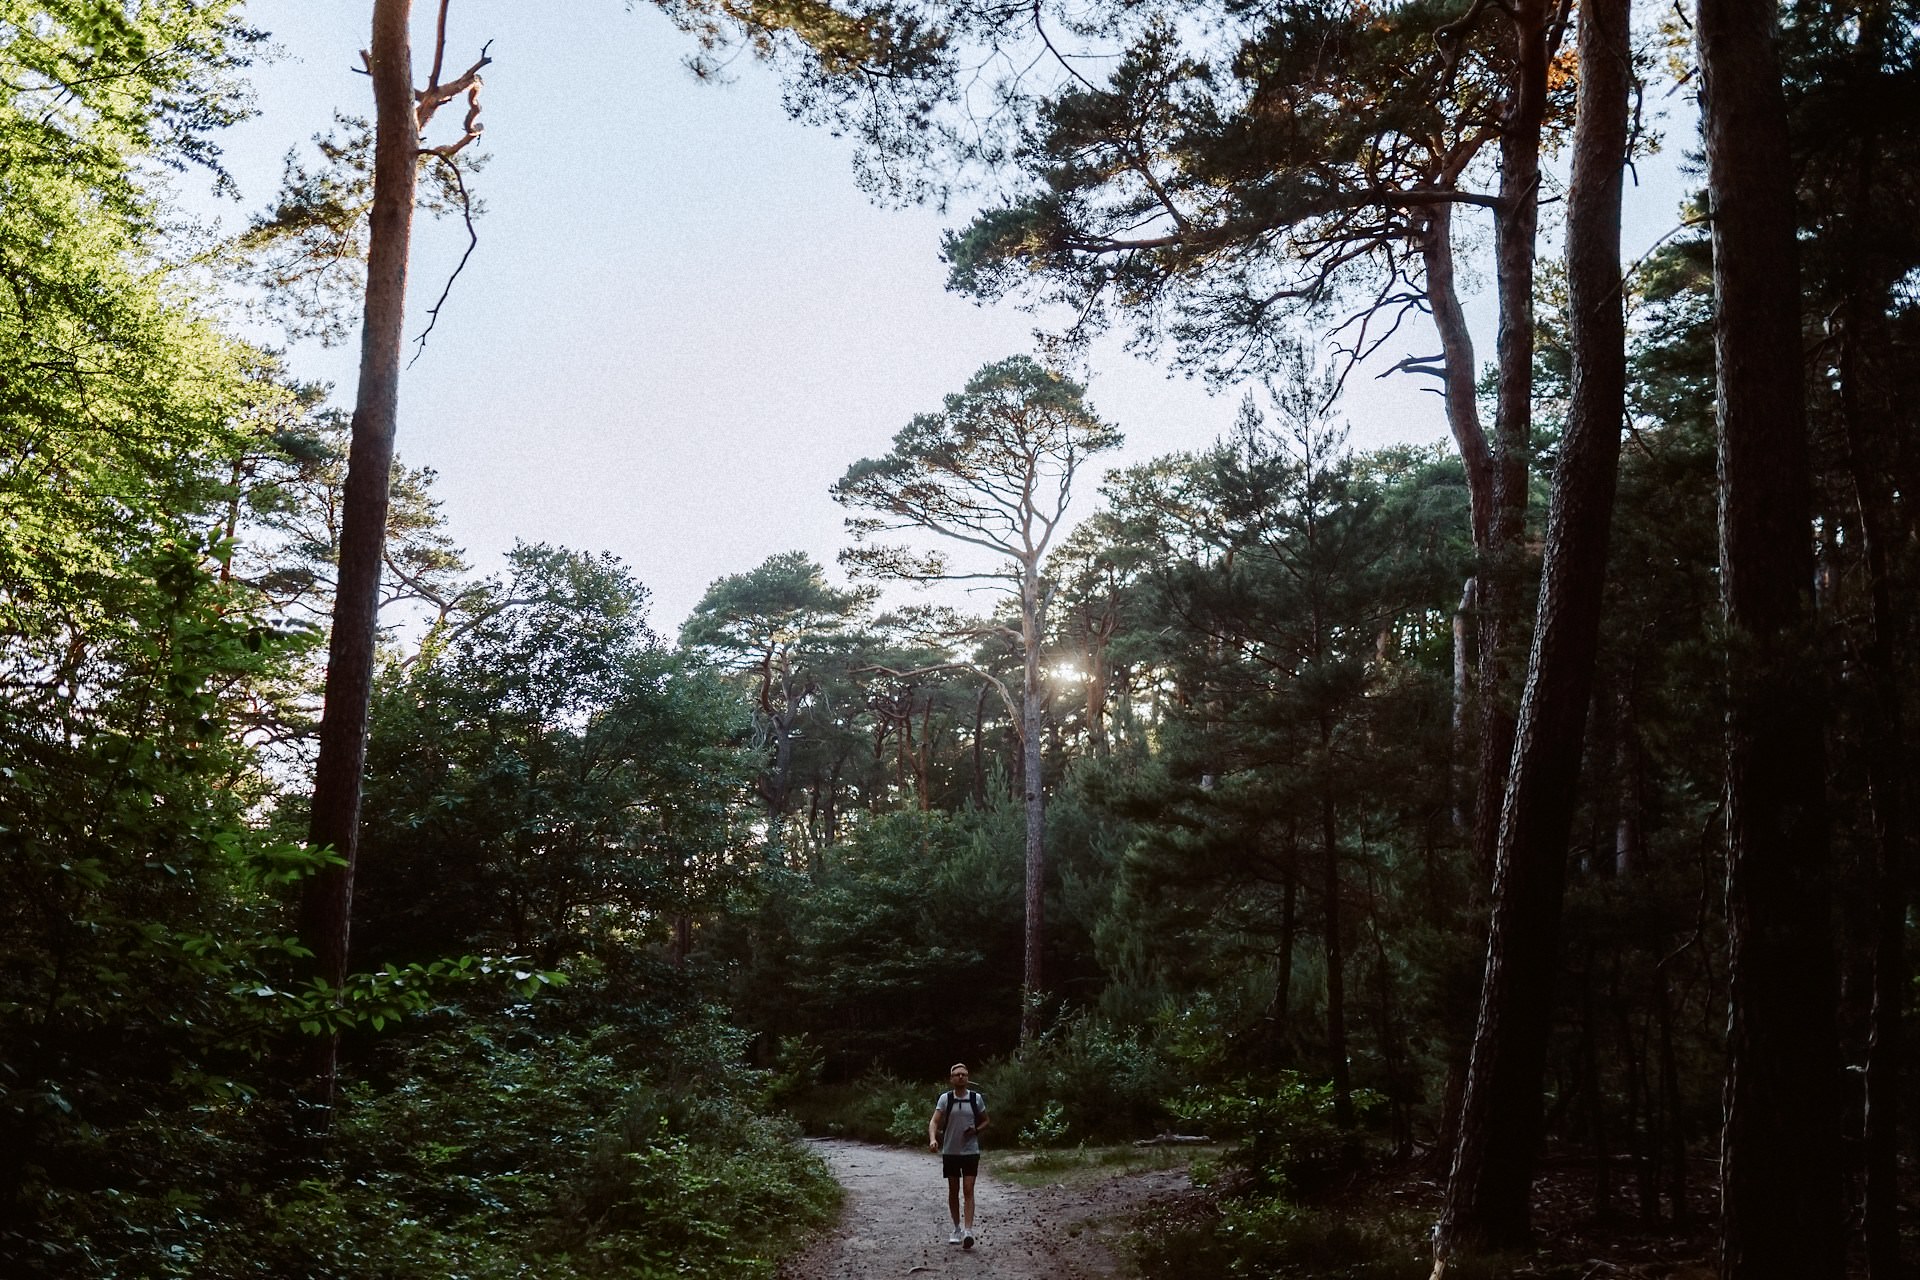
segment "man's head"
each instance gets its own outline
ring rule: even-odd
[[[969,1072],[965,1063],[955,1063],[950,1069],[950,1081],[955,1089],[964,1089],[967,1085],[969,1078]]]

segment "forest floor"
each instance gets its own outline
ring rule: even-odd
[[[929,1152],[833,1139],[811,1139],[807,1145],[826,1160],[848,1194],[840,1221],[831,1233],[782,1267],[782,1280],[889,1280],[896,1277],[965,1277],[992,1280],[1107,1280],[1124,1274],[1118,1241],[1140,1208],[1178,1198],[1192,1190],[1185,1166],[1120,1173],[1081,1172],[1050,1185],[1029,1188],[993,1174],[994,1153],[984,1159],[976,1190],[975,1246],[969,1251],[947,1241],[951,1226],[939,1159]]]

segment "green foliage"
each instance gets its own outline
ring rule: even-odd
[[[68,616],[59,625],[72,665],[54,678],[9,682],[0,710],[0,927],[8,939],[8,962],[0,974],[0,1193],[11,1210],[0,1224],[0,1257],[71,1274],[88,1251],[120,1248],[107,1237],[165,1211],[160,1187],[183,1186],[208,1145],[234,1140],[221,1119],[190,1135],[171,1131],[197,1113],[233,1107],[257,1093],[264,1057],[286,1024],[267,994],[283,989],[300,953],[279,905],[286,886],[325,860],[248,825],[245,810],[259,786],[246,748],[223,734],[232,693],[287,662],[295,645],[271,630],[184,545],[142,553],[99,581],[105,614]],[[72,1207],[97,1189],[133,1206],[101,1239],[76,1234],[100,1218]],[[48,653],[15,632],[5,652],[29,672]]]
[[[825,1051],[828,1076],[843,1078],[877,1064],[898,1072],[918,1071],[936,1080],[955,1056],[980,1057],[1011,1042],[1017,1005],[1022,833],[1018,811],[1006,808],[956,814],[890,813],[860,826],[817,882],[788,875],[769,880],[760,934],[766,944],[775,919],[787,941],[771,959],[763,948],[756,961],[773,967],[742,976],[750,991],[766,991],[767,1004],[751,1004],[756,1023],[777,1036],[807,1030]]]
[[[888,1118],[887,1137],[893,1144],[905,1146],[917,1146],[924,1140],[926,1131],[927,1107],[909,1100],[898,1103]]]
[[[317,158],[309,163],[291,150],[285,160],[281,188],[271,207],[260,213],[225,247],[241,280],[259,289],[259,309],[281,325],[289,337],[313,337],[330,346],[345,341],[357,330],[370,237],[369,222],[373,200],[374,130],[369,120],[335,111],[332,130],[311,138]],[[483,207],[466,195],[465,176],[485,167],[485,155],[463,150],[455,155],[438,155],[422,166],[416,200],[418,208],[438,218],[478,215]]]
[[[1128,1242],[1143,1275],[1196,1274],[1227,1277],[1297,1277],[1301,1280],[1422,1280],[1432,1267],[1408,1245],[1421,1238],[1420,1226],[1410,1215],[1369,1218],[1350,1212],[1298,1206],[1273,1196],[1225,1197],[1147,1213]],[[1477,1277],[1513,1274],[1503,1269],[1466,1268],[1452,1273]]]
[[[868,542],[876,532],[912,530],[985,550],[1016,562],[985,574],[1007,579],[1021,593],[1021,564],[1034,571],[1065,510],[1076,470],[1089,457],[1120,446],[1119,429],[1099,419],[1085,400],[1085,388],[1027,357],[1014,357],[983,367],[935,413],[919,414],[896,434],[891,451],[880,458],[857,461],[831,489],[835,500],[853,511],[870,513],[847,520],[858,546],[842,553],[842,562],[875,577],[921,581],[984,576],[964,571],[950,572],[945,554]]]
[[[1019,1130],[1019,1140],[1023,1145],[1043,1147],[1061,1145],[1066,1139],[1069,1132],[1065,1109],[1059,1101],[1049,1100],[1040,1114],[1027,1121]]]
[[[365,809],[362,954],[377,961],[421,959],[475,951],[529,956],[543,969],[608,938],[637,935],[664,943],[673,921],[722,903],[738,873],[726,856],[730,819],[742,798],[747,766],[738,747],[740,709],[714,675],[661,648],[642,622],[644,591],[616,561],[543,546],[522,546],[509,555],[510,577],[471,594],[468,615],[428,639],[418,663],[388,673],[376,696]]]
[[[734,673],[753,706],[756,746],[764,753],[758,788],[767,810],[767,859],[775,865],[787,865],[789,812],[807,795],[816,818],[806,833],[812,842],[831,837],[831,814],[839,785],[859,744],[840,710],[859,695],[847,671],[861,638],[854,631],[872,603],[870,591],[837,591],[826,582],[823,569],[803,552],[775,555],[748,573],[726,576],[713,583],[683,625],[680,643]],[[829,818],[824,824],[817,819],[824,802]]]
[[[1219,1086],[1193,1086],[1168,1106],[1180,1121],[1214,1138],[1237,1143],[1233,1159],[1253,1174],[1253,1185],[1264,1192],[1308,1200],[1325,1196],[1358,1167],[1364,1151],[1361,1135],[1334,1122],[1335,1098],[1332,1085],[1288,1072],[1268,1080],[1242,1080]],[[1379,1108],[1380,1098],[1362,1093],[1354,1099],[1361,1120]]]
[[[805,1032],[797,1035],[781,1037],[775,1047],[766,1098],[769,1105],[780,1105],[792,1098],[818,1085],[825,1065],[825,1052]]]
[[[825,1084],[793,1095],[787,1107],[807,1134],[851,1138],[867,1141],[917,1146],[925,1145],[927,1121],[932,1112],[935,1092],[881,1071],[871,1071],[851,1080]]]
[[[1039,1147],[1077,1141],[1107,1143],[1155,1132],[1167,1117],[1166,1103],[1182,1079],[1144,1030],[1116,1025],[1081,1012],[1058,1021],[1010,1059],[988,1063],[981,1078],[993,1080],[992,1100],[997,1123],[1018,1131],[1022,1141]]]
[[[1391,282],[1411,275],[1425,221],[1404,192],[1465,187],[1471,159],[1491,141],[1478,125],[1503,73],[1487,28],[1444,49],[1432,33],[1452,15],[1423,0],[1386,9],[1313,3],[1268,5],[1253,13],[1229,3],[1180,17],[1114,5],[1085,26],[1085,39],[1101,38],[1100,74],[1062,76],[1042,90],[1007,91],[1021,109],[1017,147],[988,152],[1006,182],[1004,204],[983,211],[944,241],[950,287],[985,299],[1014,295],[1061,306],[1078,337],[1124,322],[1144,348],[1169,347],[1177,364],[1232,384],[1285,365],[1305,334],[1323,332],[1330,312],[1385,310]]]
[[[566,1280],[590,1277],[766,1277],[798,1232],[831,1216],[838,1192],[820,1164],[795,1143],[788,1125],[753,1112],[750,1099],[763,1083],[726,1058],[737,1040],[698,1015],[666,1023],[664,1036],[644,1053],[618,1036],[577,1037],[526,1018],[460,1017],[390,1056],[382,1080],[355,1086],[338,1117],[329,1165],[296,1182],[249,1189],[245,1147],[199,1150],[215,1161],[181,1185],[214,1190],[178,1193],[161,1205],[125,1198],[99,1218],[142,1211],[119,1229],[140,1274],[175,1276],[348,1275],[397,1280],[540,1275]],[[94,1229],[88,1246],[97,1251],[110,1234]]]

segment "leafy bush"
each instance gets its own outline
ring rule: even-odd
[[[875,1069],[903,1075],[931,1072],[930,1083],[941,1079],[953,1058],[982,1059],[1017,1037],[1022,916],[1022,828],[1017,807],[952,814],[908,812],[880,815],[855,826],[816,878],[772,876],[760,917],[750,928],[736,921],[733,942],[742,969],[732,1004],[745,1023],[777,1039],[806,1031],[824,1051],[825,1079],[843,1081]]]
[[[1049,1101],[1041,1114],[1030,1121],[1019,1130],[1019,1139],[1024,1146],[1057,1146],[1064,1141],[1068,1128],[1064,1109],[1058,1101]]]
[[[1177,1077],[1170,1063],[1139,1030],[1120,1028],[1089,1014],[1075,1014],[1057,1023],[1014,1058],[989,1064],[985,1073],[995,1084],[982,1085],[993,1105],[997,1124],[1017,1127],[1022,1141],[1044,1146],[1076,1141],[1110,1142],[1153,1131],[1167,1118],[1166,1097],[1175,1090]]]
[[[937,1092],[926,1086],[916,1086],[884,1072],[874,1071],[848,1082],[818,1086],[792,1095],[787,1106],[806,1134],[851,1138],[872,1142],[917,1145],[924,1141],[926,1122]]]
[[[1316,1280],[1418,1280],[1428,1274],[1430,1264],[1413,1253],[1407,1242],[1421,1238],[1414,1224],[1392,1220],[1371,1220],[1295,1205],[1275,1196],[1258,1195],[1192,1203],[1147,1214],[1129,1240],[1130,1248],[1142,1274],[1312,1278]]]
[[[925,1137],[929,1112],[924,1108],[911,1101],[903,1101],[894,1108],[889,1120],[888,1136],[891,1141],[900,1146],[917,1146]]]
[[[626,1028],[586,1034],[540,1025],[540,1015],[521,1009],[467,1015],[386,1054],[386,1076],[353,1084],[337,1113],[326,1164],[287,1146],[288,1117],[280,1108],[241,1097],[127,1126],[114,1136],[154,1162],[146,1177],[129,1177],[80,1195],[49,1184],[35,1189],[64,1224],[58,1238],[44,1237],[41,1256],[5,1274],[188,1279],[351,1276],[358,1280],[499,1280],[536,1274],[546,1280],[772,1277],[778,1257],[806,1228],[830,1219],[839,1191],[822,1164],[799,1144],[792,1124],[756,1112],[766,1078],[737,1064],[738,1035],[700,1012],[659,1014],[644,1049],[628,1041]]]
[[[1357,1166],[1364,1153],[1362,1135],[1334,1124],[1332,1086],[1289,1072],[1265,1082],[1244,1080],[1220,1087],[1194,1086],[1170,1106],[1182,1123],[1239,1143],[1233,1158],[1248,1169],[1260,1190],[1308,1199],[1323,1195]],[[1364,1116],[1380,1107],[1377,1096],[1363,1092],[1353,1098],[1357,1112]]]
[[[797,1035],[780,1037],[776,1045],[766,1099],[768,1105],[781,1105],[818,1084],[825,1065],[825,1052],[806,1032]]]
[[[277,1257],[254,1257],[277,1273],[407,1278],[540,1274],[553,1280],[599,1277],[767,1277],[794,1230],[829,1219],[839,1193],[821,1163],[797,1144],[792,1126],[755,1113],[748,1102],[765,1086],[759,1075],[720,1060],[672,1080],[664,1064],[700,1062],[700,1043],[738,1044],[715,1027],[685,1026],[660,1047],[656,1062],[639,1062],[615,1035],[576,1036],[502,1022],[462,1024],[407,1053],[404,1083],[383,1093],[362,1087],[344,1110],[336,1137],[343,1160],[332,1178],[305,1183],[280,1212],[301,1229],[280,1233]]]

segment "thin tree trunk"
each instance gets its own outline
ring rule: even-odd
[[[983,742],[984,708],[991,686],[983,684],[977,694],[972,739],[973,793],[975,808],[984,810],[987,798]]]
[[[1624,403],[1625,355],[1619,248],[1620,202],[1631,75],[1628,0],[1587,0],[1580,26],[1580,94],[1567,231],[1573,383],[1568,425],[1555,475],[1536,627],[1497,842],[1487,964],[1463,1108],[1459,1144],[1436,1240],[1437,1274],[1456,1251],[1515,1246],[1528,1237],[1530,1189],[1540,1134],[1543,1077],[1556,975],[1567,846],[1593,679]],[[1492,688],[1482,685],[1483,706],[1499,702]]]
[[[1867,455],[1866,434],[1857,403],[1846,410],[1849,449],[1869,591],[1868,633],[1860,661],[1868,687],[1862,708],[1862,740],[1876,859],[1876,913],[1872,1008],[1865,1076],[1864,1142],[1866,1151],[1865,1223],[1870,1277],[1879,1280],[1904,1276],[1898,1233],[1898,1093],[1904,1053],[1902,1020],[1909,980],[1904,940],[1909,893],[1905,781],[1907,753],[1901,711],[1895,616],[1887,548],[1893,534],[1887,513],[1894,506],[1882,472]],[[1842,386],[1859,377],[1857,360],[1842,354]]]
[[[1650,1225],[1658,1218],[1658,1202],[1654,1163],[1657,1157],[1653,1119],[1654,1103],[1649,1056],[1651,1049],[1650,1037],[1639,1033],[1634,1021],[1635,1013],[1624,999],[1616,999],[1615,1016],[1620,1028],[1621,1055],[1625,1073],[1625,1093],[1628,1103],[1628,1131],[1631,1143],[1631,1156],[1642,1223]]]
[[[1480,736],[1474,820],[1474,848],[1485,881],[1492,878],[1516,723],[1510,676],[1515,625],[1519,612],[1531,435],[1534,335],[1533,289],[1538,219],[1541,138],[1546,110],[1549,8],[1544,0],[1515,0],[1508,9],[1515,70],[1509,104],[1501,124],[1500,205],[1495,217],[1496,287],[1499,309],[1495,427],[1492,445],[1489,523],[1476,580]]]
[[[793,748],[790,717],[769,712],[775,738],[775,763],[764,792],[768,811],[768,837],[765,856],[768,867],[784,867],[787,862],[785,828],[792,783],[791,778]]]
[[[1451,822],[1456,836],[1463,840],[1470,836],[1472,828],[1470,804],[1473,788],[1466,783],[1466,770],[1470,747],[1469,714],[1472,688],[1471,675],[1473,657],[1471,641],[1475,599],[1476,579],[1470,576],[1464,584],[1458,607],[1452,618],[1452,705],[1448,783]]]
[[[232,466],[230,480],[232,492],[228,502],[227,518],[224,524],[222,544],[219,554],[220,568],[218,580],[223,585],[231,581],[234,545],[238,530],[240,510],[243,502],[246,473],[246,458],[236,458]]]
[[[1378,890],[1374,874],[1369,869],[1367,877],[1369,933],[1374,945],[1377,1004],[1377,1035],[1387,1088],[1390,1111],[1390,1136],[1393,1160],[1405,1160],[1413,1145],[1410,1102],[1413,1091],[1409,1084],[1406,1063],[1408,1052],[1407,1037],[1401,1019],[1397,1017],[1392,969],[1379,916]]]
[[[1901,1262],[1898,1223],[1898,1156],[1899,1092],[1904,1056],[1903,1013],[1910,979],[1904,942],[1910,886],[1906,782],[1908,771],[1897,638],[1898,626],[1888,548],[1896,545],[1897,503],[1889,481],[1881,400],[1867,389],[1869,352],[1880,350],[1886,290],[1861,278],[1857,257],[1850,260],[1839,355],[1839,394],[1868,590],[1867,632],[1859,654],[1867,695],[1860,700],[1862,746],[1875,851],[1876,898],[1873,997],[1866,1062],[1864,1123],[1865,1173],[1864,1222],[1870,1280],[1898,1280],[1908,1274]],[[1860,143],[1863,154],[1856,171],[1852,223],[1867,223],[1873,188],[1873,155],[1879,139],[1871,134]],[[1877,10],[1863,19],[1862,58],[1877,71],[1884,44],[1885,14]]]
[[[1803,382],[1793,179],[1773,0],[1699,0],[1696,25],[1712,218],[1722,599],[1729,640],[1726,809],[1729,972],[1729,1055],[1722,1148],[1721,1274],[1728,1280],[1825,1280],[1843,1275],[1835,988],[1828,905],[1822,697],[1809,635],[1813,620],[1809,458]]]
[[[1673,1033],[1673,997],[1670,983],[1664,973],[1656,972],[1655,976],[1660,985],[1658,1006],[1663,1110],[1666,1117],[1663,1130],[1669,1166],[1668,1191],[1671,1222],[1677,1227],[1685,1225],[1691,1217],[1688,1191],[1686,1130],[1680,1085],[1680,1077]]]
[[[1045,856],[1040,657],[1041,616],[1040,586],[1036,566],[1026,566],[1022,592],[1024,655],[1021,712],[1021,741],[1025,822],[1025,906],[1023,979],[1020,1044],[1028,1044],[1040,1033],[1045,991],[1043,968]]]
[[[1284,870],[1280,942],[1276,962],[1276,990],[1274,998],[1274,1042],[1278,1047],[1284,1040],[1290,1025],[1291,989],[1296,929],[1298,882],[1298,850],[1297,837],[1290,829],[1288,839],[1288,852]]]
[[[1617,753],[1617,810],[1613,841],[1612,873],[1619,878],[1628,878],[1640,872],[1644,861],[1645,759],[1639,731],[1637,703],[1634,693],[1635,673],[1630,670],[1624,674],[1615,702]]]
[[[1462,461],[1467,481],[1472,539],[1477,549],[1486,546],[1491,529],[1494,504],[1493,457],[1481,423],[1478,409],[1474,345],[1457,290],[1451,234],[1451,204],[1432,205],[1424,214],[1419,240],[1425,276],[1425,292],[1433,313],[1436,330],[1441,343],[1445,410],[1449,427]]]
[[[1589,1139],[1593,1162],[1593,1218],[1605,1222],[1612,1216],[1613,1172],[1606,1122],[1605,1096],[1601,1088],[1597,1048],[1598,1030],[1593,987],[1594,947],[1589,943],[1579,977],[1580,1009],[1580,1030],[1578,1053],[1581,1088],[1587,1102]]]
[[[1492,455],[1478,410],[1474,345],[1458,296],[1451,231],[1452,205],[1438,204],[1425,213],[1419,240],[1425,275],[1425,288],[1442,348],[1444,400],[1448,423],[1467,478],[1471,535],[1476,554],[1484,558],[1489,552],[1494,504]],[[1453,624],[1454,658],[1451,782],[1453,818],[1456,832],[1465,837],[1471,825],[1466,796],[1459,785],[1470,743],[1468,728],[1470,641],[1477,578],[1468,577]]]
[[[338,988],[346,978],[362,781],[370,707],[381,571],[394,443],[404,329],[404,308],[419,148],[413,93],[409,32],[410,0],[375,0],[368,62],[376,104],[375,173],[359,378],[344,491],[340,554],[309,835],[312,845],[332,848],[345,862],[311,877],[303,894],[300,925],[301,941],[313,952],[316,976]],[[337,1068],[337,1045],[325,1037],[312,1062],[315,1099],[330,1102]]]

